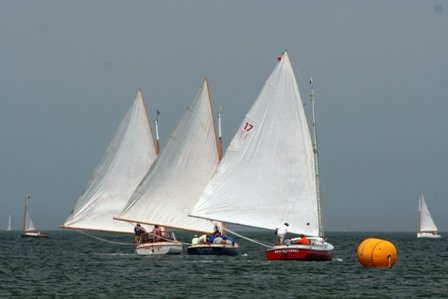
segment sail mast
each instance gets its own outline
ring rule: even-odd
[[[318,153],[317,130],[316,116],[315,107],[315,101],[314,88],[312,78],[310,78],[311,92],[310,96],[312,107],[312,119],[313,135],[313,139],[312,141],[314,157],[315,167],[316,187],[317,207],[318,213],[319,231],[319,235],[323,237],[324,236],[322,220],[321,212],[320,189],[320,179],[319,168]]]
[[[221,161],[223,156],[223,151],[222,138],[222,134],[221,117],[221,113],[222,107],[220,107],[218,113],[217,112],[218,120],[218,151],[219,161]]]
[[[156,156],[159,154],[160,150],[160,144],[158,128],[158,118],[159,112],[157,109],[157,113],[155,121],[154,119],[155,125],[156,137],[155,146]],[[141,96],[141,98],[145,111],[149,126],[151,127],[151,124],[148,109],[145,102],[142,90],[139,87],[138,92]],[[152,134],[152,131],[149,132]]]
[[[216,136],[216,127],[214,122],[212,123],[213,129],[213,131],[217,140],[218,162],[219,161],[221,161],[223,153],[222,146],[221,124],[221,115],[219,111],[217,115],[218,117],[218,136]],[[209,94],[209,101],[211,110],[211,114],[213,117],[213,100],[211,92],[209,87],[208,80],[206,77],[204,80],[206,85],[208,96]]]
[[[159,133],[158,122],[159,110],[157,110],[157,114],[156,117],[154,121],[155,125],[156,137],[156,155],[158,156],[160,152],[160,142]]]
[[[26,231],[26,220],[28,205],[29,196],[30,195],[26,194],[25,201],[24,213],[23,222],[23,231]]]
[[[218,159],[219,163],[222,159],[223,155],[222,134],[221,117],[221,113],[222,107],[220,107],[218,113],[217,112],[218,122],[218,132],[217,141]],[[207,78],[205,78],[206,85],[209,96],[209,100],[211,109],[213,109],[213,105],[212,101],[213,101]],[[222,234],[225,234],[225,224],[222,222],[220,222],[221,228],[220,230]],[[213,123],[213,130],[215,133],[215,137],[216,135],[216,128],[214,122]],[[212,114],[213,116],[213,112],[212,110]]]
[[[423,195],[421,192],[419,199],[419,214],[418,212],[419,226],[418,230],[420,233],[422,226],[422,221],[421,217],[422,211],[422,199]]]

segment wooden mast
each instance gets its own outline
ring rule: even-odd
[[[159,113],[157,109],[157,115],[155,121],[156,136],[155,147],[157,157],[160,151],[160,143],[158,129],[158,115]],[[140,93],[143,104],[144,108],[145,106],[145,111],[147,118],[150,129],[151,128],[151,124],[150,119],[148,112],[148,111],[141,88],[139,88],[138,91],[138,93]],[[151,134],[152,134],[152,130],[151,130]]]
[[[320,191],[320,180],[319,167],[318,154],[317,131],[316,117],[315,108],[315,99],[313,83],[312,78],[310,78],[311,92],[310,96],[312,105],[312,119],[313,135],[313,139],[312,141],[314,157],[315,166],[316,188],[317,205],[318,213],[319,234],[322,238],[324,236],[322,220],[321,212]]]

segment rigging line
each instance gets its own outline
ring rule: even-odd
[[[308,86],[307,81],[304,80],[302,76],[291,57],[290,56],[290,61],[292,66],[293,72],[297,75],[299,83],[300,83],[299,90],[299,94],[302,88],[309,92],[310,88]]]
[[[111,241],[103,238],[98,237],[93,235],[80,230],[74,230],[76,231],[94,239],[108,243],[119,245],[125,245],[129,246],[130,245],[134,246],[136,244],[132,243],[127,243]]]
[[[227,231],[237,236],[246,240],[262,246],[269,248],[273,246],[275,244],[270,244],[259,241],[258,241],[254,239],[249,238],[235,232],[227,228],[226,231]]]

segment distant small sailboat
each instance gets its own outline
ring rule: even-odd
[[[36,228],[32,220],[31,219],[28,206],[30,197],[27,193],[25,200],[24,217],[23,230],[22,237],[33,237],[46,238],[49,236],[48,235],[36,230]]]
[[[12,227],[11,229],[11,214],[9,214],[9,218],[8,223],[7,231],[11,231]]]
[[[417,237],[420,238],[441,238],[441,234],[438,234],[438,229],[434,222],[426,204],[423,193],[421,193],[419,199],[419,232],[417,233]]]

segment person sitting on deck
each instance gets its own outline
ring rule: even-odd
[[[162,232],[161,228],[157,225],[155,225],[152,231],[153,236],[153,240],[154,242],[158,242],[161,241]]]
[[[141,226],[138,222],[137,224],[134,228],[135,238],[135,243],[137,244],[144,243],[144,242],[147,237],[147,233],[145,229],[146,228],[141,227]]]
[[[199,239],[197,235],[195,234],[193,237],[192,241],[191,242],[192,245],[197,245],[199,243]]]
[[[198,239],[198,243],[201,244],[207,244],[208,242],[208,236],[205,234],[201,235]]]
[[[223,238],[221,236],[218,236],[214,237],[214,238],[212,243],[215,244],[221,244],[225,243]]]
[[[301,233],[300,238],[301,239],[297,240],[297,244],[308,245],[310,245],[310,240],[304,235],[302,234]]]
[[[224,244],[232,244],[233,247],[235,245],[235,241],[232,238],[225,235],[221,235]]]

